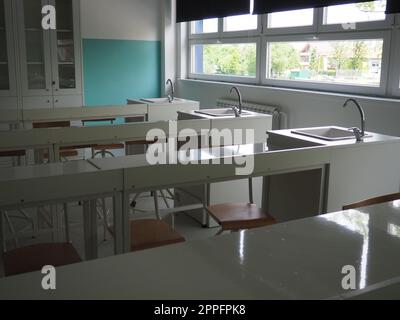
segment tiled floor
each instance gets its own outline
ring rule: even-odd
[[[216,234],[218,230],[214,228],[207,229],[202,227],[198,222],[188,215],[184,213],[179,213],[175,215],[175,227],[178,232],[184,236],[187,241],[195,239],[203,239],[212,237]],[[77,203],[69,204],[70,212],[70,235],[71,241],[81,256],[84,257],[83,225],[82,214],[82,207]],[[104,241],[104,235],[103,224],[99,218],[98,225],[98,253],[99,257],[106,257],[114,254],[114,244],[112,236],[108,233]],[[18,245],[21,246],[37,243],[52,242],[52,233],[40,234],[37,238],[27,237],[21,238]],[[136,208],[149,211],[154,210],[154,203],[152,198],[148,197],[138,198]],[[155,218],[153,211],[148,213],[138,213],[132,214],[132,219],[145,218]],[[12,219],[13,225],[18,229],[22,228],[27,226],[27,222],[19,219]],[[165,203],[160,199],[159,203],[160,209],[166,208]],[[10,249],[14,247],[14,242],[11,240],[7,242]],[[3,275],[3,264],[0,260],[0,275]],[[111,206],[111,200],[107,200],[107,209],[110,210]],[[166,217],[165,220],[170,223],[170,218]],[[168,204],[172,205],[173,203],[170,199]],[[34,212],[34,210],[29,210],[28,213]]]

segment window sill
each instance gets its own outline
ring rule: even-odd
[[[392,96],[387,97],[374,95],[352,94],[343,93],[339,92],[318,90],[304,89],[293,88],[273,86],[254,84],[250,84],[231,82],[224,82],[222,81],[208,80],[190,79],[180,78],[179,81],[196,84],[195,83],[213,84],[217,85],[236,86],[251,88],[256,89],[265,89],[278,92],[299,93],[306,93],[323,96],[330,97],[348,98],[350,97],[360,99],[367,99],[372,101],[383,102],[395,102],[400,103],[400,97]]]

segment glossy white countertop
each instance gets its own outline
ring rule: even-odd
[[[50,292],[41,289],[41,276],[40,272],[0,279],[0,299],[22,298],[27,299],[332,299],[351,298],[364,290],[379,287],[379,291],[370,290],[368,295],[377,298],[400,298],[399,287],[397,281],[400,274],[400,202],[335,213],[276,225],[256,230],[247,231],[211,238],[207,240],[190,242],[102,259],[64,267],[57,269],[57,290]],[[357,273],[357,291],[345,291],[341,286],[343,276],[341,270],[344,265],[353,265]]]
[[[368,136],[364,138],[362,142],[357,142],[355,138],[353,139],[349,139],[333,141],[329,141],[298,134],[293,132],[294,131],[314,129],[312,127],[302,128],[268,131],[269,136],[278,135],[301,142],[305,142],[315,146],[343,147],[356,147],[368,144],[370,144],[396,142],[400,141],[400,137],[395,137],[367,131],[365,132]],[[314,127],[315,129],[324,127]]]
[[[41,178],[45,177],[60,176],[68,175],[89,173],[98,171],[98,168],[95,167],[86,160],[79,160],[75,161],[69,161],[56,163],[52,163],[28,166],[24,166],[7,168],[0,168],[0,182],[12,181],[19,180]]]

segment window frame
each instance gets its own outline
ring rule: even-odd
[[[187,57],[185,64],[187,70],[186,75],[189,79],[251,84],[278,87],[290,89],[317,90],[328,92],[360,94],[389,97],[400,98],[400,62],[397,57],[400,47],[400,14],[394,15],[386,15],[385,21],[361,22],[357,23],[357,30],[345,29],[340,25],[324,25],[324,15],[326,15],[326,8],[315,8],[313,25],[301,27],[273,28],[267,28],[269,15],[258,15],[257,30],[237,31],[224,32],[224,18],[218,18],[218,32],[202,34],[191,34],[191,22],[186,24],[186,38],[187,48],[185,49]],[[383,39],[383,48],[381,72],[381,82],[379,87],[334,83],[326,83],[307,81],[267,79],[267,42],[306,41],[311,37],[317,37],[317,40],[340,40]],[[224,43],[246,43],[254,41],[257,45],[257,69],[255,78],[233,76],[198,74],[192,72],[192,44]]]
[[[358,85],[334,83],[328,83],[313,81],[285,80],[273,79],[267,78],[267,62],[269,59],[267,51],[267,47],[269,43],[277,42],[298,41],[308,41],[315,36],[314,34],[302,35],[276,36],[272,37],[264,36],[262,43],[262,52],[265,53],[265,68],[262,69],[262,84],[264,85],[282,87],[290,87],[298,89],[304,89],[329,91],[349,93],[353,93],[355,92],[365,94],[382,95],[386,95],[386,90],[388,78],[388,64],[390,52],[390,46],[387,45],[390,41],[390,31],[370,32],[360,32],[333,34],[319,34],[317,41],[364,40],[383,39],[383,47],[381,73],[381,79],[380,86],[376,87],[365,85]]]
[[[313,24],[308,26],[302,26],[275,28],[270,28],[268,27],[270,18],[270,14],[263,15],[263,20],[262,18],[263,24],[262,35],[280,35],[297,34],[301,34],[316,33],[318,30],[318,25],[317,25],[319,13],[318,15],[318,9],[313,9]]]
[[[327,7],[318,9],[318,32],[350,32],[370,30],[383,29],[388,28],[392,26],[394,22],[394,15],[386,15],[385,20],[372,21],[368,22],[356,22],[357,28],[356,30],[347,29],[347,30],[342,27],[342,24],[326,24],[327,14]]]
[[[234,82],[250,84],[256,84],[260,82],[260,59],[261,39],[258,37],[237,37],[233,38],[213,39],[193,39],[189,41],[188,50],[188,55],[189,59],[187,59],[188,64],[187,68],[189,76],[189,78],[197,80],[211,80],[225,82]],[[193,64],[194,62],[193,57],[192,46],[200,44],[206,45],[207,44],[234,44],[237,43],[256,43],[256,77],[244,77],[232,75],[222,75],[202,74],[193,72]]]
[[[262,20],[260,14],[257,17],[257,29],[250,30],[230,31],[224,31],[224,18],[218,18],[218,31],[211,33],[192,33],[192,22],[187,23],[188,25],[188,34],[189,40],[208,39],[236,38],[251,37],[260,35],[262,31]]]
[[[392,45],[393,43],[391,54],[391,60],[394,61],[396,56],[397,57],[398,57],[400,50],[400,14],[397,14],[395,18],[395,22],[392,33]],[[390,94],[393,96],[400,97],[400,60],[399,63],[394,63],[394,66],[393,66],[390,80],[392,85]]]

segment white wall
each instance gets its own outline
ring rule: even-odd
[[[138,40],[161,40],[161,0],[81,0],[81,24],[82,38],[101,39]]]
[[[336,125],[348,127],[355,126],[360,126],[360,117],[356,108],[351,107],[347,109],[341,108],[348,95],[338,95],[326,93],[315,93],[304,91],[241,85],[237,85],[242,93],[244,101],[249,101],[263,104],[280,106],[289,116],[289,127],[294,128],[325,125]],[[357,97],[363,106],[366,113],[367,123],[367,130],[392,135],[400,136],[400,100],[381,99],[373,98]],[[177,96],[200,101],[202,108],[211,107],[215,107],[215,103],[217,99],[230,97],[229,93],[229,89],[233,84],[200,81],[178,80]],[[230,98],[235,99],[235,95]]]

